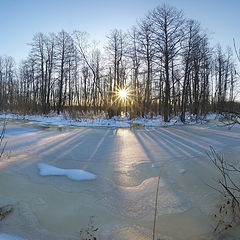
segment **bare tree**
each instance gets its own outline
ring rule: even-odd
[[[139,23],[139,34],[138,38],[139,44],[139,50],[140,56],[146,68],[141,70],[145,73],[146,73],[145,87],[144,92],[144,97],[142,103],[143,104],[142,115],[143,116],[148,112],[150,107],[151,94],[152,86],[151,88],[152,83],[154,58],[155,54],[155,47],[154,42],[155,44],[154,32],[153,25],[151,19],[148,16]]]
[[[183,28],[184,20],[182,11],[178,11],[177,9],[163,5],[163,6],[155,8],[150,15],[152,21],[154,25],[154,32],[158,54],[159,63],[163,64],[164,80],[164,120],[165,122],[169,121],[170,111],[171,106],[170,103],[170,95],[171,83],[170,79],[171,69],[171,63],[176,57],[180,50],[180,44],[183,39]]]
[[[96,114],[97,111],[98,113],[98,107],[100,107],[101,103],[101,99],[103,95],[101,87],[101,62],[102,58],[101,56],[101,52],[97,46],[97,42],[90,43],[88,39],[88,34],[84,32],[76,31],[75,30],[74,35],[76,46],[76,47],[80,56],[80,58],[84,67],[82,69],[84,85],[84,96],[85,98],[84,103],[84,107],[86,111],[87,103],[87,98],[89,93],[90,100],[89,98],[89,102],[92,106]],[[89,88],[91,92],[87,93],[87,80],[90,76],[92,78],[91,81]]]
[[[181,121],[184,122],[185,120],[185,114],[187,110],[188,99],[189,100],[191,96],[191,73],[193,72],[194,66],[196,70],[196,66],[197,61],[196,56],[196,51],[199,51],[198,47],[200,40],[201,42],[200,31],[200,27],[198,23],[192,20],[188,20],[186,23],[186,29],[183,53],[183,61],[184,73],[182,89],[181,110]]]
[[[59,114],[63,109],[64,104],[65,106],[66,96],[66,92],[67,84],[66,86],[67,78],[67,71],[69,66],[68,65],[74,49],[73,45],[73,41],[71,37],[68,33],[63,30],[56,36],[57,57],[59,73],[58,80],[58,87],[59,85],[58,94],[57,113]]]
[[[113,93],[119,88],[123,88],[126,84],[125,71],[125,67],[124,58],[126,55],[128,49],[127,44],[127,35],[120,30],[115,29],[111,31],[111,33],[107,36],[108,40],[108,43],[106,49],[109,56],[109,64],[112,69],[113,67],[113,83],[111,80],[112,86],[109,87],[111,88]],[[112,105],[109,110],[109,115],[113,115],[117,114],[118,115],[120,114],[120,110],[119,105],[115,102],[113,98],[114,96],[115,95],[111,94],[111,102],[110,104]]]

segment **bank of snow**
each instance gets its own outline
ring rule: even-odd
[[[96,175],[86,171],[78,169],[63,169],[59,168],[43,163],[39,163],[38,166],[40,173],[41,176],[65,176],[72,180],[78,181],[87,180],[91,180],[96,179]]]
[[[90,118],[85,118],[74,120],[69,117],[68,117],[61,115],[57,116],[53,115],[46,116],[36,115],[27,115],[5,114],[0,114],[0,119],[6,119],[23,120],[34,121],[35,124],[43,126],[48,125],[58,126],[62,127],[67,126],[90,127],[111,127],[122,128],[126,128],[131,127],[129,123],[118,118],[108,119],[102,117]]]
[[[216,114],[209,114],[205,116],[200,116],[197,118],[194,116],[190,114],[186,114],[186,119],[184,123],[182,122],[178,116],[172,117],[169,122],[164,122],[164,120],[162,116],[158,116],[151,118],[137,118],[132,120],[132,123],[135,124],[146,127],[156,127],[180,125],[186,125],[184,124],[191,125],[197,125],[205,123],[208,121],[218,119],[220,116]]]
[[[124,118],[116,116],[110,119],[105,118],[104,116],[86,117],[80,117],[72,120],[70,116],[57,115],[51,114],[46,116],[38,115],[28,115],[4,114],[0,114],[0,119],[4,119],[25,120],[29,121],[41,126],[45,126],[49,125],[61,127],[67,126],[88,127],[103,127],[124,128],[128,128],[134,125],[145,127],[157,127],[166,126],[181,125],[188,124],[193,125],[205,123],[207,121],[216,119],[220,117],[219,115],[215,114],[209,114],[203,117],[196,118],[196,117],[188,114],[184,123],[180,121],[180,119],[178,116],[171,118],[169,122],[164,122],[163,118],[162,116],[158,116],[151,118],[143,118],[129,119],[125,117]]]

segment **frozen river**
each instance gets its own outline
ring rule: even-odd
[[[26,121],[9,121],[7,127],[6,136],[7,146],[4,157],[1,161],[0,186],[1,204],[12,203],[15,207],[14,213],[1,223],[1,232],[9,233],[30,239],[43,240],[78,239],[79,231],[87,226],[90,217],[94,215],[94,226],[99,228],[98,233],[100,239],[129,240],[151,239],[151,234],[153,222],[155,198],[158,175],[160,179],[156,229],[158,236],[162,239],[194,240],[203,239],[216,239],[212,232],[216,224],[212,218],[221,199],[217,192],[207,185],[215,185],[216,171],[206,154],[211,146],[225,154],[226,159],[239,159],[240,153],[240,127],[236,126],[230,130],[212,123],[196,126],[178,126],[163,128],[116,129],[106,128],[73,128],[41,127]],[[59,168],[76,169],[83,169],[96,175],[97,179],[86,181],[73,181],[64,176],[40,176],[37,163],[45,163]],[[226,237],[233,240],[239,230],[234,228]]]

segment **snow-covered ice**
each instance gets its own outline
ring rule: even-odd
[[[78,169],[63,169],[59,168],[43,163],[39,163],[38,166],[40,173],[41,176],[65,176],[72,180],[78,181],[87,180],[91,180],[96,179],[96,175],[86,171]]]

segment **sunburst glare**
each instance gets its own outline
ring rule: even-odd
[[[121,100],[125,101],[127,99],[128,95],[128,91],[125,89],[120,89],[120,91],[119,89],[117,93]]]

